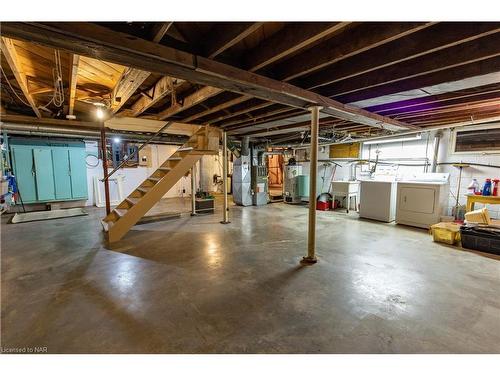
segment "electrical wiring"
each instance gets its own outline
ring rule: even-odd
[[[3,67],[2,68],[0,64],[0,68],[3,75],[7,83],[11,90],[18,99],[24,104],[29,107],[31,107],[31,105],[30,104],[25,102],[16,92],[12,86],[10,82],[7,77],[6,73],[4,72]]]
[[[85,157],[85,161],[87,166],[90,168],[94,168],[98,167],[99,163],[99,158],[94,154],[87,154]],[[96,158],[97,161],[96,164],[90,164],[87,160],[88,156]]]
[[[61,107],[64,103],[64,91],[61,59],[59,51],[55,50],[54,52],[55,66],[52,70],[53,77],[54,89],[53,95],[50,101],[44,105],[39,106],[37,107],[41,109],[48,110],[48,105],[53,104],[57,107]],[[9,81],[5,72],[1,66],[0,67],[1,71],[10,89],[19,100],[26,106],[31,107],[31,105],[21,98],[14,89]]]
[[[60,54],[58,50],[55,50],[54,53],[55,64],[55,68],[52,69],[54,86],[54,90],[52,98],[47,104],[37,107],[41,109],[48,110],[46,107],[53,103],[56,107],[61,107],[64,102],[64,89],[62,77],[62,70],[61,65]]]

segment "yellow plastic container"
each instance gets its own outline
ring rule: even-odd
[[[442,222],[431,226],[430,230],[433,236],[433,242],[439,242],[448,244],[453,245],[460,240],[460,225],[455,223],[447,222]]]
[[[491,225],[491,219],[488,211],[486,208],[482,208],[477,210],[466,213],[465,214],[465,220],[469,223],[475,223]]]

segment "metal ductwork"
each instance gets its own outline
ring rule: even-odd
[[[258,154],[258,165],[260,166],[264,165],[264,157],[268,155],[284,155],[284,151],[260,151]]]
[[[442,132],[443,131],[439,130],[435,133],[434,137],[433,154],[431,170],[432,173],[436,173],[437,169],[438,161],[438,156],[439,152],[440,142],[442,136]]]
[[[249,146],[250,137],[248,136],[244,136],[241,143],[241,155],[245,156],[249,156],[250,153]]]
[[[18,124],[10,123],[2,123],[2,131],[11,134],[34,136],[39,136],[54,137],[58,136],[68,138],[73,138],[97,140],[100,138],[100,129],[98,128],[93,129],[89,128],[61,126],[39,125]],[[119,137],[127,141],[145,141],[149,139],[151,135],[147,134],[134,132],[121,132],[108,129],[108,135]],[[169,135],[171,134],[158,136],[152,143],[163,144],[182,145],[187,141],[188,137],[179,135]]]

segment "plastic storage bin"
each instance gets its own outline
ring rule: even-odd
[[[487,224],[487,225],[491,224],[491,219],[488,211],[485,207],[481,209],[477,210],[466,213],[465,214],[465,219],[468,223],[472,223]]]
[[[435,224],[431,226],[430,230],[433,236],[433,241],[453,245],[460,240],[460,227],[457,223],[444,222],[440,222],[442,223]]]
[[[490,253],[500,255],[500,229],[497,228],[476,226],[462,226],[460,230],[462,245],[462,247],[469,249],[481,251]]]

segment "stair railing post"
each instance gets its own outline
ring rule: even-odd
[[[222,224],[226,224],[230,223],[229,218],[229,214],[227,190],[227,186],[228,164],[228,160],[227,137],[227,132],[223,131],[222,135],[223,141],[223,197],[224,195],[223,204],[223,219],[221,222]]]
[[[191,169],[191,216],[195,216],[196,214],[196,172],[195,174],[196,168],[196,162]]]
[[[109,183],[108,175],[107,156],[106,136],[106,132],[104,122],[103,120],[101,123],[101,130],[100,135],[102,155],[103,175],[103,181],[104,185],[105,195],[106,215],[109,215],[111,212],[110,204]]]

